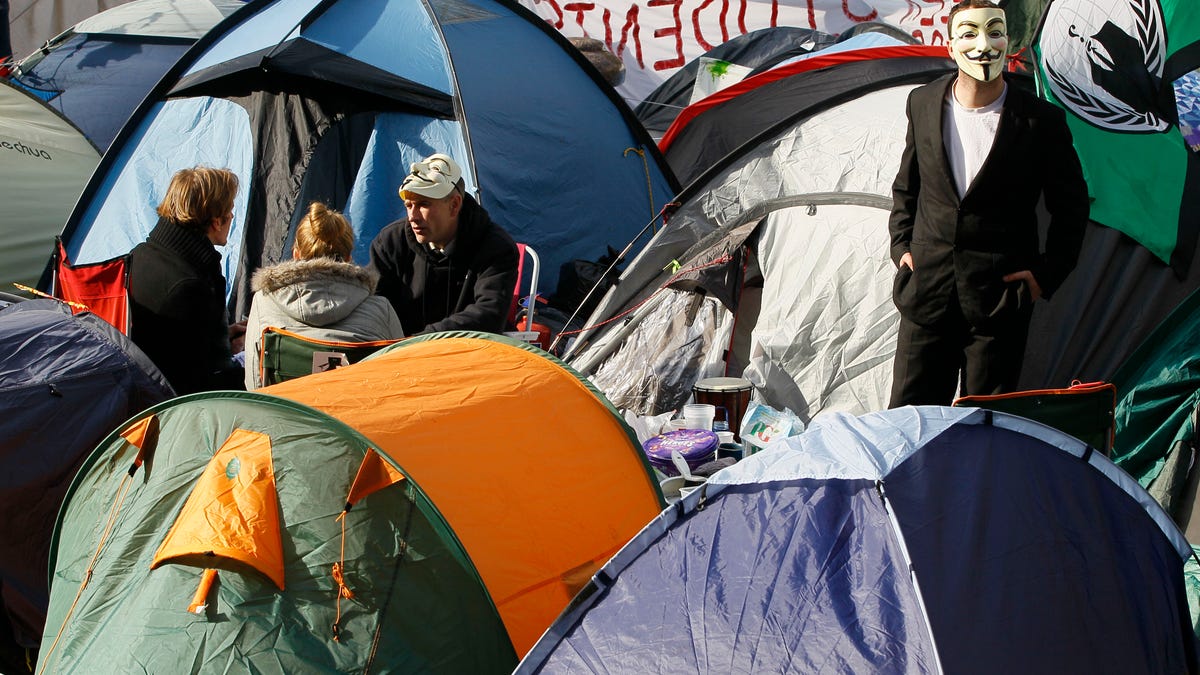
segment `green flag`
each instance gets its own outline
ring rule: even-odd
[[[1187,145],[1181,126],[1181,109],[1190,116],[1198,87],[1187,87],[1192,71],[1200,66],[1200,3],[1196,0],[1055,0],[1048,5],[1034,46],[1039,90],[1044,97],[1066,109],[1071,132],[1089,184],[1092,220],[1127,234],[1183,275],[1187,271],[1200,229],[1200,157]]]

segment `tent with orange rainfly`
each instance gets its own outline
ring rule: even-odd
[[[533,347],[494,335],[446,333],[403,341],[361,363],[252,392],[213,392],[181,397],[146,411],[121,427],[91,454],[70,489],[52,540],[50,608],[37,672],[473,672],[509,672],[594,572],[662,508],[662,499],[634,436],[612,406],[567,367]]]

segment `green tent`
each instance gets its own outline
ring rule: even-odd
[[[249,672],[264,673],[383,672],[510,673],[516,662],[515,650],[477,571],[448,525],[417,484],[358,432],[327,414],[285,399],[253,393],[215,392],[178,398],[148,410],[110,435],[86,461],[68,492],[52,541],[51,599],[37,672],[120,673]]]
[[[1119,394],[1115,415],[1116,431],[1113,459],[1122,468],[1137,479],[1178,522],[1186,526],[1187,515],[1192,507],[1184,498],[1192,463],[1196,429],[1194,417],[1200,401],[1200,353],[1196,348],[1196,338],[1200,325],[1200,294],[1194,293],[1170,314],[1123,364],[1111,379]]]

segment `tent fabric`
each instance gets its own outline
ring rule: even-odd
[[[794,54],[814,52],[835,43],[835,36],[807,28],[779,26],[756,30],[732,38],[714,47],[677,70],[637,105],[633,111],[652,137],[661,138],[681,110],[689,104],[696,79],[700,74],[700,58],[721,60],[754,69],[774,65]]]
[[[927,82],[931,69],[945,72],[949,54],[943,49],[923,46],[887,46],[835,52],[818,52],[810,57],[760,74],[733,85],[691,106],[679,115],[660,143],[680,183],[689,184],[755,138],[794,124],[795,120],[858,94],[866,93],[891,85]],[[754,96],[741,96],[753,90]],[[806,77],[793,77],[803,72]]]
[[[70,480],[89,452],[114,428],[140,410],[175,396],[168,382],[146,356],[114,328],[90,313],[73,316],[69,308],[53,300],[28,300],[0,309],[0,433],[6,478],[0,491],[0,515],[6,524],[0,540],[0,595],[15,634],[0,636],[0,642],[37,650],[49,601],[46,572],[53,522]]]
[[[70,304],[75,313],[88,311],[103,319],[125,334],[129,334],[129,269],[127,256],[82,266],[72,265],[66,258],[60,241],[56,239],[54,255],[51,262],[54,278],[52,289],[54,296]]]
[[[823,415],[806,433],[783,440],[713,476],[709,483],[660,515],[606,565],[520,664],[516,672],[767,672],[835,670],[853,672],[1196,672],[1197,661],[1182,572],[1192,548],[1159,506],[1129,477],[1084,443],[1024,418],[975,409],[919,407],[855,416]]]
[[[267,577],[282,591],[285,587],[278,499],[272,459],[271,438],[261,433],[238,428],[219,447],[206,467],[151,562],[152,569],[166,563],[189,562],[198,567],[214,567],[218,558],[243,564]]]
[[[167,71],[196,40],[243,4],[243,0],[133,0],[119,5],[83,20],[19,62],[10,80],[44,98],[49,106],[73,122],[101,152],[107,149],[134,109]]]
[[[0,268],[4,285],[15,282],[31,285],[37,282],[52,251],[54,239],[100,158],[100,152],[73,124],[46,106],[42,100],[4,80],[0,80],[0,178]]]
[[[437,151],[452,155],[463,167],[466,187],[513,237],[543,251],[548,287],[563,261],[593,258],[608,246],[624,247],[676,192],[674,179],[634,116],[580,54],[541,21],[509,0],[321,2],[314,0],[256,0],[200,40],[139,108],[105,160],[66,228],[65,239],[72,258],[85,262],[123,253],[143,238],[155,222],[151,208],[173,171],[199,162],[232,168],[242,180],[230,244],[224,254],[232,311],[241,315],[249,305],[249,278],[255,268],[287,258],[293,231],[309,200],[319,199],[348,214],[357,234],[356,261],[365,262],[370,239],[404,211],[395,189],[411,163]]]
[[[1169,324],[1172,313],[1185,304],[1191,294],[1200,287],[1200,265],[1192,265],[1185,276],[1179,276],[1147,249],[1121,232],[1092,222],[1088,224],[1076,269],[1048,302],[1036,304],[1030,328],[1030,339],[1023,365],[1020,386],[1025,389],[1063,386],[1076,379],[1084,381],[1113,380],[1117,373],[1159,326]],[[1100,269],[1122,270],[1120,274],[1099,274]]]
[[[420,484],[452,528],[481,575],[499,611],[518,654],[523,654],[596,570],[662,508],[661,494],[635,436],[612,406],[569,368],[532,346],[503,337],[472,333],[440,333],[401,341],[354,365],[285,382],[258,390],[314,407],[354,427],[399,464],[406,476]]]
[[[37,672],[207,672],[231,669],[246,672],[509,672],[517,659],[497,613],[471,562],[444,519],[419,486],[411,480],[376,491],[345,513],[345,499],[372,442],[335,418],[284,399],[245,392],[213,392],[177,398],[147,410],[106,438],[90,455],[71,486],[56,525],[51,554],[52,594]],[[152,567],[153,557],[218,448],[238,431],[268,436],[277,492],[286,591],[262,574],[205,555],[201,560],[220,572],[200,613],[187,612],[202,571],[185,560]],[[120,435],[149,416],[158,418],[159,431],[140,466],[133,461],[142,452]],[[343,580],[355,597],[338,601],[339,582],[331,572],[335,563],[342,565]],[[223,473],[241,477],[246,467],[228,462]],[[331,636],[337,616],[339,641]]]
[[[1190,473],[1195,471],[1193,441],[1198,430],[1195,425],[1196,412],[1200,405],[1200,367],[1195,348],[1195,332],[1200,321],[1200,294],[1193,294],[1175,310],[1118,370],[1113,380],[1119,394],[1115,415],[1116,429],[1114,460],[1135,478],[1176,518],[1182,520],[1193,507],[1183,500]]]

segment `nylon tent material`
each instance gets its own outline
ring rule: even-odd
[[[42,635],[49,599],[47,580],[48,553],[55,517],[72,477],[85,458],[109,432],[138,411],[175,396],[162,374],[131,341],[91,313],[73,316],[63,304],[48,300],[29,300],[0,309],[0,435],[4,440],[0,456],[6,478],[0,491],[0,517],[6,525],[0,535],[0,593],[12,633],[0,636],[0,644],[29,648],[35,655]],[[10,673],[25,667],[24,658],[17,664],[0,660],[0,669]]]
[[[929,71],[944,68],[949,54],[942,48],[910,45],[841,50],[828,49],[748,78],[690,106],[680,113],[660,143],[672,168],[682,183],[689,184],[719,164],[728,164],[731,154],[762,140],[763,136],[787,127],[812,111],[840,103],[848,98],[886,86],[910,82],[925,82]],[[874,41],[869,33],[859,39]]]
[[[1189,533],[1197,526],[1191,522],[1194,505],[1189,503],[1188,486],[1195,483],[1194,465],[1197,409],[1200,405],[1200,368],[1195,347],[1195,337],[1200,318],[1200,295],[1194,294],[1176,309],[1122,366],[1113,379],[1120,396],[1115,412],[1116,432],[1114,460],[1134,477],[1181,523],[1188,523]]]
[[[806,433],[783,440],[713,476],[707,485],[665,511],[605,566],[521,663],[516,672],[905,672],[909,673],[1116,672],[1197,672],[1197,661],[1182,572],[1192,548],[1154,500],[1102,455],[1075,439],[1022,418],[979,410],[921,407],[854,417],[842,414],[822,416]]]
[[[751,68],[771,66],[795,54],[816,51],[835,42],[834,36],[806,28],[779,26],[754,31],[731,38],[707,51],[703,56]],[[656,138],[661,138],[681,110],[689,104],[697,77],[702,75],[700,71],[700,56],[680,68],[642,100],[633,110],[642,124]]]
[[[0,80],[0,226],[0,282],[11,291],[10,281],[34,285],[45,266],[56,235],[61,229],[101,154],[77,127],[50,108],[40,99],[4,80]]]
[[[107,149],[134,109],[167,71],[197,39],[243,4],[242,0],[134,0],[84,19],[19,62],[10,80],[45,100],[49,106],[74,123],[101,152]]]
[[[523,654],[596,570],[662,508],[661,495],[636,438],[610,404],[572,371],[536,348],[503,337],[466,333],[443,333],[403,341],[351,366],[293,380],[259,390],[316,408],[360,431],[427,492],[471,558],[498,609],[518,654]]]
[[[123,129],[67,225],[64,236],[70,258],[84,263],[123,254],[145,238],[155,221],[152,210],[173,171],[200,162],[234,169],[242,184],[229,246],[223,252],[232,312],[244,315],[250,301],[249,278],[256,268],[288,257],[294,229],[310,200],[320,199],[349,215],[356,234],[355,262],[366,263],[370,239],[404,211],[396,189],[412,162],[434,152],[448,153],[464,167],[465,186],[515,239],[538,249],[544,267],[542,286],[552,289],[560,264],[576,258],[590,259],[633,238],[675,193],[674,179],[629,109],[568,42],[526,10],[506,0],[319,2],[315,0],[256,0],[202,38],[163,79]]]
[[[194,673],[221,671],[301,673],[358,672],[505,673],[517,660],[499,617],[470,560],[441,514],[415,482],[407,479],[372,492],[347,509],[347,498],[364,463],[381,458],[398,470],[393,459],[373,453],[374,443],[343,423],[316,410],[280,398],[245,392],[213,392],[178,398],[145,411],[107,437],[86,460],[68,493],[57,523],[51,551],[52,593],[37,673],[155,672]],[[219,553],[167,560],[151,568],[157,551],[180,516],[201,475],[229,440],[250,435],[258,449],[269,446],[282,552],[283,591],[268,575]],[[251,481],[258,469],[234,453],[211,477],[232,484]],[[236,528],[238,519],[212,518],[216,528]]]

